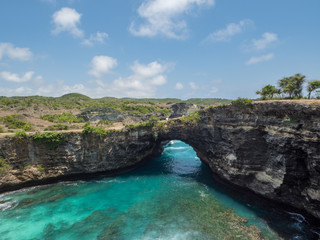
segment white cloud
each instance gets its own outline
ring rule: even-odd
[[[33,54],[32,53],[29,48],[22,48],[16,47],[11,43],[0,43],[0,60],[4,57],[6,56],[7,57],[14,60],[26,61],[31,59]]]
[[[2,72],[0,73],[0,77],[5,80],[11,82],[22,83],[27,82],[31,80],[34,73],[33,71],[30,71],[20,75],[17,74],[8,72]]]
[[[178,90],[182,90],[184,87],[182,83],[178,82],[177,84],[176,82],[175,89]]]
[[[55,84],[43,85],[37,88],[24,87],[24,86],[13,89],[11,88],[0,88],[0,95],[5,96],[28,96],[32,95],[49,96],[57,97],[69,93],[80,93],[93,96],[94,97],[96,97],[95,92],[87,88],[82,84],[76,84],[71,86],[64,84],[64,81],[60,81]]]
[[[142,97],[151,97],[155,94],[157,86],[161,86],[165,84],[167,80],[166,81],[166,76],[162,75],[168,70],[168,66],[165,64],[161,64],[156,61],[150,63],[146,65],[142,64],[136,61],[131,68],[133,74],[128,77],[116,79],[111,85],[107,85],[111,88],[111,94],[114,96]]]
[[[209,6],[213,6],[215,1],[213,0],[149,0],[145,0],[138,9],[138,13],[140,17],[145,21],[136,27],[136,22],[132,22],[129,29],[133,35],[140,36],[153,37],[157,35],[162,35],[169,38],[181,39],[187,37],[187,23],[182,18],[183,15],[189,13],[194,7]]]
[[[195,90],[199,89],[199,87],[196,83],[192,82],[190,82],[189,85],[191,89]]]
[[[104,32],[97,32],[94,36],[92,33],[88,39],[84,39],[81,43],[83,45],[89,46],[93,46],[95,44],[93,43],[98,43],[103,44],[108,37],[108,34]]]
[[[94,77],[99,78],[103,75],[109,73],[110,70],[116,66],[117,66],[117,60],[111,57],[105,56],[96,56],[92,59],[91,64],[92,69],[88,72],[91,75],[96,76]]]
[[[107,96],[120,97],[154,97],[159,86],[163,86],[167,81],[165,74],[170,69],[170,64],[162,64],[156,61],[146,64],[142,64],[136,61],[131,67],[132,74],[126,77],[121,77],[109,82],[104,82],[101,78],[91,82],[89,87],[82,84],[68,85],[61,81],[57,81],[56,83],[46,84],[41,76],[36,77],[30,81],[31,84],[39,81],[38,85],[34,84],[34,88],[26,87],[20,87],[15,89],[5,88],[0,88],[0,95],[9,96],[18,95],[22,96],[31,95],[54,96],[57,97],[69,93],[81,93],[94,98]],[[94,87],[93,82],[97,83]]]
[[[272,43],[277,41],[278,39],[278,38],[277,34],[268,32],[267,32],[263,34],[262,33],[262,38],[257,40],[255,39],[251,42],[253,42],[254,49],[259,50],[265,49],[266,48]]]
[[[238,23],[231,23],[226,26],[226,28],[222,29],[219,30],[210,34],[205,40],[206,41],[211,41],[215,42],[222,41],[228,41],[232,38],[231,37],[235,35],[243,32],[247,27],[252,25],[254,24],[252,20],[246,19],[247,20],[243,20]]]
[[[264,55],[257,57],[252,57],[245,63],[248,65],[256,64],[257,63],[272,60],[270,59],[274,58],[274,54],[273,53],[269,53],[271,54]]]
[[[54,13],[52,17],[55,28],[52,32],[52,33],[57,34],[63,31],[69,32],[71,34],[75,37],[83,37],[83,32],[78,26],[80,23],[81,18],[81,14],[80,14],[74,9],[63,7],[65,8],[62,8],[58,11]]]

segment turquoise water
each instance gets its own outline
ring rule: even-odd
[[[100,177],[93,180],[84,181],[66,182],[19,191],[0,196],[0,239],[69,239],[123,239],[127,240],[142,239],[234,239],[257,239],[255,234],[260,230],[265,239],[278,239],[278,232],[286,239],[316,239],[317,235],[300,214],[283,212],[270,208],[265,209],[239,201],[227,194],[222,187],[214,183],[209,169],[202,164],[191,147],[180,141],[175,141],[167,145],[161,157],[154,159],[138,169],[129,173],[113,178]],[[244,219],[239,216],[248,218],[249,222]],[[256,225],[259,229],[251,225]]]

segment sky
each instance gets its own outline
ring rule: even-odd
[[[254,98],[258,97],[255,92],[268,84],[277,85],[278,80],[298,73],[305,75],[307,80],[320,80],[320,0],[161,0],[8,0],[0,0],[0,96],[25,96],[36,95],[57,97],[69,93],[81,93],[94,98],[106,97],[163,98],[171,97],[183,99],[194,98],[222,98],[235,99],[239,97]]]

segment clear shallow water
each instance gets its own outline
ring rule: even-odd
[[[253,224],[258,227],[266,239],[278,239],[276,231],[280,230],[285,239],[317,239],[317,234],[312,232],[317,230],[311,228],[300,214],[281,212],[271,208],[265,209],[256,207],[236,200],[225,193],[221,187],[213,182],[210,171],[207,167],[202,164],[191,147],[177,140],[173,143],[166,146],[162,156],[151,161],[134,171],[115,178],[107,178],[101,177],[94,180],[62,183],[19,191],[0,196],[0,239],[69,239],[123,239],[127,240],[142,239],[211,239],[256,239],[258,230]],[[248,218],[249,222],[242,218],[237,215]]]

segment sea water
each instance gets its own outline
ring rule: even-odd
[[[320,236],[317,233],[318,229],[311,227],[302,215],[292,212],[281,211],[271,208],[264,208],[254,204],[249,204],[228,194],[220,185],[215,183],[207,166],[203,165],[192,148],[188,145],[179,141],[171,141],[165,148],[161,156],[150,161],[136,170],[117,177],[109,178],[101,176],[91,180],[70,182],[64,182],[22,190],[0,196],[0,239],[4,240],[51,239],[81,240],[102,239],[121,239],[125,240],[152,239],[200,240],[205,239],[211,240],[218,239],[286,239],[316,239]]]

